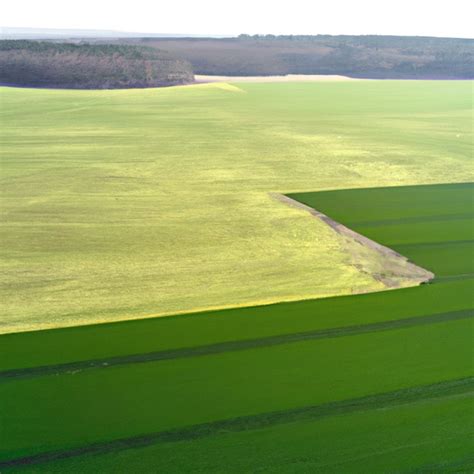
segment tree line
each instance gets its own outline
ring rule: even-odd
[[[138,45],[81,44],[19,40],[0,40],[0,82],[6,84],[37,87],[110,89],[119,88],[153,87],[192,83],[194,79],[191,63],[154,48]]]
[[[173,55],[190,61],[196,74],[237,75],[314,74],[338,74],[356,77],[378,78],[437,79],[474,79],[474,40],[449,38],[387,36],[337,36],[323,35],[309,36],[241,35],[236,38],[146,38],[120,41],[125,44],[144,44],[169,51]]]

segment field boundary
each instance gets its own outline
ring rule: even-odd
[[[335,74],[295,74],[273,75],[239,76],[217,75],[207,75],[195,74],[195,83],[231,82],[264,83],[298,82],[343,81],[369,81],[373,79],[361,78],[354,78],[347,76]]]
[[[334,220],[325,214],[309,206],[286,195],[277,193],[270,193],[271,196],[277,200],[286,204],[291,207],[304,210],[310,214],[315,218],[323,222],[340,235],[379,254],[383,258],[387,260],[387,265],[393,267],[394,273],[399,272],[403,272],[403,277],[412,280],[414,285],[417,285],[431,281],[435,278],[434,273],[417,265],[404,256],[392,249],[372,240],[365,236]],[[400,288],[401,286],[397,279],[382,273],[375,274],[365,269],[361,263],[351,263],[361,271],[369,274],[376,280],[382,283],[388,288]]]

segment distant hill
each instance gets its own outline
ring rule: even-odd
[[[309,36],[254,36],[242,35],[237,38],[156,38],[124,39],[119,41],[134,44],[144,44],[167,51],[190,62],[196,74],[241,76],[246,75],[325,74],[347,75],[353,77],[377,78],[448,79],[474,79],[474,40],[468,39],[421,37],[374,36],[331,36],[327,35]]]
[[[4,84],[39,87],[87,89],[104,89],[153,87],[186,84],[195,81],[191,66],[187,61],[177,59],[159,49],[133,45],[79,44],[17,40],[0,40],[0,82]]]

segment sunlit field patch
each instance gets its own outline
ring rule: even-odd
[[[470,159],[472,138],[470,82],[354,81],[342,82],[206,85],[160,89],[104,91],[64,91],[1,88],[2,209],[2,276],[0,332],[11,332],[157,316],[217,308],[254,305],[381,290],[385,287],[368,272],[359,271],[340,236],[304,212],[276,201],[270,194],[406,184],[470,181],[474,179]],[[364,255],[374,269],[384,265],[376,254]],[[400,286],[416,284],[407,278]],[[229,93],[236,88],[246,93]]]

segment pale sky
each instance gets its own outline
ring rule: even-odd
[[[109,29],[133,32],[232,35],[243,33],[257,34],[377,34],[473,37],[472,19],[474,15],[474,0],[242,0],[73,0],[6,0],[1,7],[0,26],[16,27],[70,28],[83,29]]]

